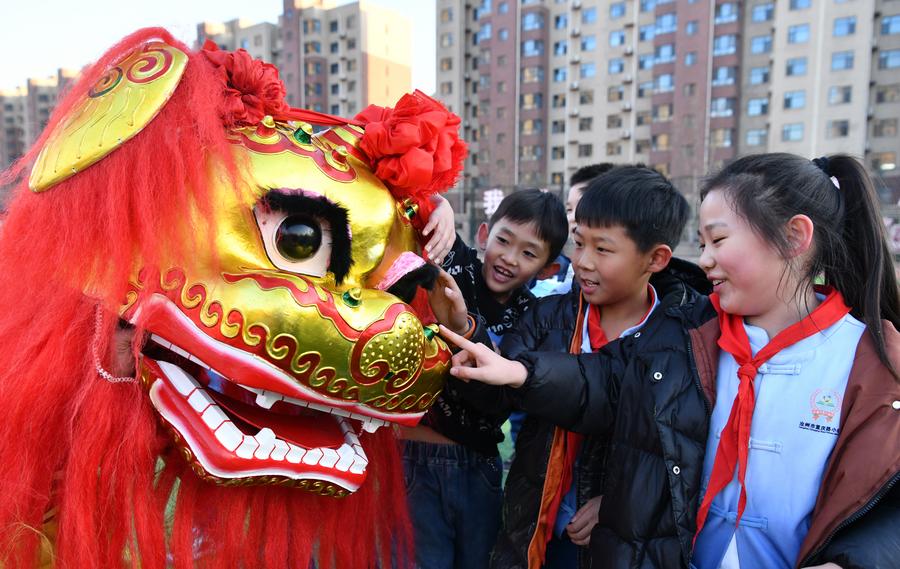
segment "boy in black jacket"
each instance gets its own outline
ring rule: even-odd
[[[497,444],[504,439],[500,427],[509,414],[506,409],[477,409],[462,400],[452,384],[448,384],[417,428],[402,429],[408,498],[416,536],[416,561],[424,569],[440,568],[478,569],[485,567],[500,523],[501,470]],[[441,266],[454,280],[469,312],[480,317],[493,342],[498,342],[535,300],[525,285],[533,279],[553,275],[558,269],[555,260],[566,241],[567,227],[563,203],[552,194],[534,189],[515,192],[504,199],[487,224],[479,228],[478,239],[485,251],[483,263],[478,257],[477,251],[466,246],[458,236]]]
[[[591,182],[577,208],[573,262],[576,284],[568,294],[540,299],[500,344],[504,356],[514,359],[522,352],[549,351],[578,353],[596,351],[609,340],[639,333],[645,322],[658,312],[695,295],[687,281],[705,287],[706,279],[699,269],[680,260],[670,260],[690,212],[686,201],[662,175],[644,166],[616,168]],[[503,525],[492,555],[491,566],[497,569],[534,567],[565,568],[588,565],[586,551],[576,546],[588,546],[602,497],[606,438],[594,437],[583,439],[535,415],[528,415],[517,441],[516,452],[505,491]],[[514,390],[504,389],[499,400],[488,393],[491,388],[472,383],[462,389],[473,401],[490,402],[493,408],[516,404]],[[556,402],[551,397],[542,403],[552,407]]]

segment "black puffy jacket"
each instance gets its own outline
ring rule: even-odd
[[[718,323],[709,299],[701,297],[676,303],[665,300],[638,334],[610,343],[597,353],[574,356],[543,352],[521,352],[517,358],[529,371],[528,380],[514,393],[518,406],[568,429],[588,434],[604,434],[610,437],[599,522],[592,533],[590,548],[593,569],[689,568],[701,488],[702,471],[711,408],[715,402],[715,377],[718,359]],[[866,333],[858,345],[843,404],[841,434],[826,468],[809,530],[795,565],[799,567],[834,562],[845,568],[896,568],[900,553],[900,387],[878,358],[870,334]],[[884,322],[884,336],[893,366],[900,366],[900,335],[889,322]]]

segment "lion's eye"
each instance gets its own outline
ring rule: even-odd
[[[278,252],[288,260],[297,261],[303,261],[313,257],[320,247],[322,242],[322,230],[318,221],[306,215],[290,215],[282,221],[275,232],[274,239]]]

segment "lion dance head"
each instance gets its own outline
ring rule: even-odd
[[[276,69],[240,51],[190,50],[161,29],[145,29],[124,39],[87,71],[59,105],[36,146],[5,176],[16,183],[0,233],[0,407],[5,417],[0,446],[0,567],[310,567],[386,567],[403,565],[411,549],[402,475],[392,425],[415,425],[442,388],[450,352],[438,336],[418,285],[428,286],[434,271],[417,254],[414,226],[427,217],[432,195],[453,185],[466,151],[457,134],[459,119],[422,93],[407,95],[393,108],[370,107],[351,120],[288,107]],[[134,378],[111,374],[116,338],[132,338],[121,329],[135,329],[130,351],[137,363]]]

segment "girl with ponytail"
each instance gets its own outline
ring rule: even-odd
[[[592,558],[603,566],[707,569],[816,567],[834,569],[897,567],[900,545],[900,298],[872,181],[858,161],[842,154],[810,160],[789,154],[763,154],[736,159],[708,181],[700,195],[700,265],[713,287],[713,294],[671,311],[633,338],[611,343],[596,354],[521,353],[512,361],[441,331],[464,349],[455,356],[451,375],[516,388],[515,398],[526,412],[542,416],[569,430],[611,437],[604,498],[590,543]],[[551,395],[567,405],[541,405]]]

